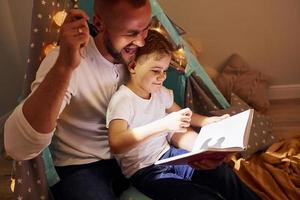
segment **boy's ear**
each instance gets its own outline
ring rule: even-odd
[[[133,74],[135,73],[136,62],[133,60],[129,62],[128,67],[129,72]]]

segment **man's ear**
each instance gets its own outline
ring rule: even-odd
[[[100,16],[98,16],[94,15],[93,18],[93,22],[94,26],[97,30],[99,32],[103,32],[104,28],[103,29],[104,24],[103,24],[101,19]]]
[[[133,59],[132,61],[130,61],[128,65],[128,69],[131,74],[134,74],[135,72],[136,63]]]

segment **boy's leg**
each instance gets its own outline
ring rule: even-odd
[[[196,200],[202,199],[206,200],[215,199],[222,199],[216,192],[205,186],[201,186],[190,181],[194,171],[190,166],[186,165],[153,165],[148,167],[147,167],[140,170],[131,177],[131,181],[136,188],[150,197],[154,199],[173,199],[182,200],[180,199],[189,200]],[[187,152],[184,150],[171,147],[171,149],[164,154],[161,159],[181,154]]]
[[[242,199],[245,200],[256,200],[260,199],[258,196],[245,185],[228,165],[224,164],[212,170],[195,170],[192,179],[192,181],[200,185],[204,185],[209,187],[212,188],[220,193],[225,199],[238,200]]]
[[[61,179],[62,180],[51,188],[55,200],[80,200],[84,199],[93,200],[109,200],[116,199],[115,195],[112,188],[112,183],[117,174],[118,177],[122,176],[120,170],[115,160],[105,160],[83,165],[78,165],[62,167],[57,167],[56,169]]]
[[[219,195],[209,188],[205,186],[201,186],[193,183],[189,180],[185,180],[181,177],[171,172],[174,172],[174,169],[170,169],[169,166],[152,166],[148,168],[141,170],[132,177],[131,176],[131,180],[134,186],[140,191],[148,196],[153,199],[175,200],[222,200],[223,198],[219,196]]]

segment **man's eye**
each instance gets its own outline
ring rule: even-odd
[[[130,33],[123,36],[130,37],[135,37],[139,34],[135,33]]]

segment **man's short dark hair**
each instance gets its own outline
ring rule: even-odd
[[[117,4],[122,1],[126,1],[129,4],[135,8],[138,8],[144,6],[148,0],[94,0],[94,13],[101,13],[102,10],[110,10],[111,7]]]

